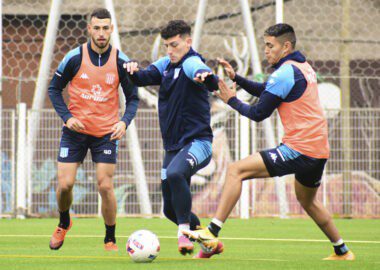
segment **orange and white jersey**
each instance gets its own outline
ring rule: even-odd
[[[315,158],[329,158],[330,146],[329,148],[327,122],[324,116],[322,107],[318,95],[317,81],[316,74],[311,66],[306,62],[301,63],[296,61],[288,60],[282,64],[284,65],[293,65],[301,71],[306,80],[307,84],[306,88],[302,95],[299,98],[289,102],[282,102],[277,109],[278,109],[284,129],[284,135],[282,142],[291,148],[305,155]]]
[[[95,66],[91,61],[89,54],[87,44],[82,45],[82,61],[79,70],[69,84],[68,91],[70,99],[68,108],[72,115],[83,123],[86,128],[80,132],[97,137],[101,137],[112,132],[111,128],[118,122],[119,97],[118,93],[119,77],[117,67],[117,50],[113,48],[106,64],[102,66]]]

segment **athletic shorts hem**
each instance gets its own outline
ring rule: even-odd
[[[276,175],[276,173],[273,167],[269,161],[264,153],[264,151],[260,151],[259,153],[261,156],[263,160],[267,170],[270,176],[271,177],[277,176]]]
[[[317,183],[313,182],[315,183],[307,183],[307,182],[302,180],[298,180],[296,176],[295,177],[295,181],[296,181],[302,185],[303,186],[310,188],[319,188],[321,184],[321,182]]]
[[[112,164],[116,164],[117,162],[117,160],[91,160],[95,163],[103,163]]]
[[[66,159],[62,160],[59,158],[57,158],[57,161],[61,163],[83,163],[84,159],[80,160],[68,160]]]

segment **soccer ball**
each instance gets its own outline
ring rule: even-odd
[[[126,246],[126,249],[129,255],[134,262],[152,262],[158,255],[160,250],[160,246],[158,238],[155,234],[148,230],[138,230],[129,236]]]

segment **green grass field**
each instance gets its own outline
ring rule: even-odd
[[[252,219],[248,220],[230,219],[224,227],[221,235],[225,245],[225,253],[208,260],[196,260],[189,257],[184,257],[178,253],[176,245],[176,227],[165,219],[152,219],[120,218],[117,222],[117,240],[120,249],[118,253],[108,253],[103,250],[103,237],[104,227],[102,219],[74,219],[73,228],[69,233],[62,248],[58,251],[51,251],[48,246],[50,236],[57,222],[57,219],[42,219],[12,220],[0,219],[0,269],[21,269],[25,270],[38,269],[63,269],[67,270],[80,269],[188,269],[196,270],[207,269],[306,269],[380,269],[380,220],[339,219],[335,220],[341,232],[349,247],[355,252],[357,260],[352,262],[344,261],[327,262],[320,259],[332,253],[332,247],[310,219]],[[128,235],[134,231],[143,228],[151,230],[159,236],[161,247],[161,251],[158,258],[152,264],[136,264],[130,260],[125,250],[125,245]],[[209,220],[202,220],[205,225]]]

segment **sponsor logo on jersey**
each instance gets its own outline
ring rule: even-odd
[[[102,91],[102,87],[98,84],[94,85],[92,85],[92,87],[91,91],[95,96],[99,96],[100,95]]]
[[[82,93],[80,96],[84,99],[88,100],[92,100],[98,102],[105,102],[109,99],[101,96],[102,88],[99,84],[94,84],[96,85],[92,85],[91,91],[93,95],[89,94]]]

